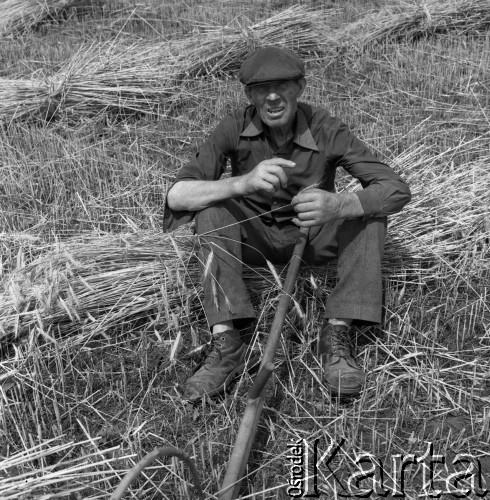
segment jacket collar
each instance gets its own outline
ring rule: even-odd
[[[315,151],[319,151],[318,147],[313,137],[304,113],[298,106],[296,117],[297,117],[296,124],[295,135],[293,140],[297,145]],[[263,123],[261,120],[257,112],[249,124],[240,135],[242,137],[255,137],[265,132],[264,131]]]

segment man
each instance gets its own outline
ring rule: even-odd
[[[353,322],[364,324],[380,323],[382,299],[381,267],[386,229],[386,216],[398,212],[410,199],[409,187],[391,168],[375,158],[364,145],[350,133],[346,126],[322,109],[298,102],[306,87],[304,62],[292,52],[278,47],[265,47],[250,54],[242,64],[239,75],[250,105],[235,111],[223,119],[190,162],[179,171],[176,182],[168,192],[167,205],[172,213],[168,229],[173,229],[195,212],[196,230],[202,241],[201,261],[205,313],[215,338],[213,350],[199,370],[186,381],[185,397],[194,400],[222,392],[229,381],[244,370],[247,345],[243,338],[243,331],[256,317],[242,278],[242,265],[264,265],[267,259],[274,263],[288,263],[301,226],[311,228],[303,259],[308,264],[319,265],[338,258],[338,280],[325,305],[325,319],[319,334],[318,351],[322,360],[324,384],[336,395],[357,395],[364,384],[365,374],[355,361],[351,340]],[[335,169],[340,166],[360,181],[363,189],[353,193],[334,193]],[[231,176],[222,177],[228,162],[231,162]]]

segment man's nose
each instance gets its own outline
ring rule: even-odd
[[[276,92],[272,91],[267,95],[267,101],[272,102],[276,101],[280,99],[280,97]]]

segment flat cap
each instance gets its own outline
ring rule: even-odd
[[[304,62],[295,54],[289,50],[277,47],[269,46],[254,51],[243,61],[239,73],[239,78],[240,82],[247,86],[251,86],[263,83],[274,81],[297,79],[305,76],[305,71]]]

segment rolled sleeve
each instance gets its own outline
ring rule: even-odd
[[[409,186],[391,167],[377,159],[364,143],[355,137],[348,129],[346,125],[341,124],[334,135],[332,148],[335,152],[337,166],[343,167],[350,175],[359,180],[363,189],[356,192],[364,211],[364,218],[383,217],[397,213],[410,201],[411,197]]]
[[[236,142],[237,130],[236,121],[233,116],[229,115],[221,121],[208,138],[199,148],[196,154],[178,172],[174,181],[169,187],[167,192],[178,182],[192,180],[216,180],[220,178],[226,169],[229,156]],[[191,222],[194,216],[194,212],[180,211],[175,211],[170,209],[165,198],[163,222],[163,228],[164,232],[171,231],[184,224]]]

